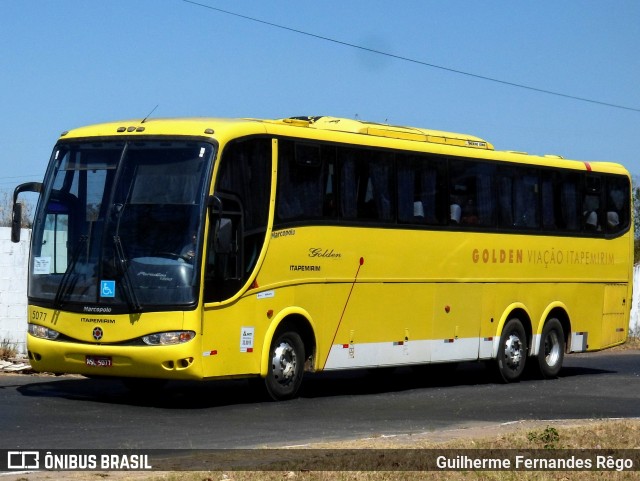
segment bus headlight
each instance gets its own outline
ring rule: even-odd
[[[48,328],[44,326],[28,323],[28,331],[32,336],[45,339],[54,340],[59,336],[59,332]]]
[[[169,332],[157,333],[144,336],[141,339],[148,345],[172,345],[184,343],[189,341],[195,337],[195,331],[171,331]]]

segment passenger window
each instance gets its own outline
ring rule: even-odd
[[[559,188],[555,173],[547,171],[542,171],[541,196],[541,203],[542,207],[541,212],[543,230],[549,230],[553,231],[558,230],[558,224],[557,220],[560,216]]]
[[[559,229],[572,232],[580,230],[580,207],[579,203],[580,191],[580,177],[578,173],[565,173],[558,176],[559,184],[559,198],[558,196],[560,214],[559,221]]]
[[[431,160],[424,156],[410,155],[397,155],[398,167],[398,218],[401,223],[436,225],[440,225],[444,223],[445,218],[443,214],[443,195],[446,190],[442,187],[446,185],[446,161]]]
[[[506,228],[536,228],[540,225],[539,202],[540,182],[537,170],[518,167],[503,167],[499,169],[498,180],[499,225]]]
[[[314,144],[295,143],[290,141],[280,141],[278,151],[279,155],[277,209],[277,218],[282,221],[301,219],[316,219],[322,217],[327,175],[327,169],[322,161],[320,145]]]
[[[607,182],[606,211],[606,232],[612,234],[623,232],[629,225],[629,180],[625,177],[608,177]]]
[[[244,221],[246,230],[265,230],[268,221],[271,173],[271,141],[267,139],[251,139],[237,142],[229,145],[223,154],[220,168],[219,179],[216,191],[234,195],[241,199],[245,217]]]
[[[580,174],[568,172],[563,173],[551,171],[542,171],[541,194],[541,208],[542,227],[546,230],[564,232],[575,232],[580,230],[581,226],[580,197],[581,193],[580,182]]]
[[[336,194],[336,182],[335,165],[336,149],[332,146],[299,142],[279,141],[279,152],[278,191],[277,195],[276,220],[284,222],[289,221],[328,218],[333,218],[337,217]]]
[[[450,164],[450,219],[449,223],[453,225],[484,226],[495,226],[495,209],[493,181],[495,169],[494,164],[454,160]]]
[[[392,154],[370,150],[338,149],[338,164],[340,171],[340,211],[343,218],[354,220],[370,220],[389,221],[393,220],[395,205],[393,201],[392,163],[393,159]]]
[[[585,185],[582,206],[582,213],[583,229],[587,232],[602,232],[602,228],[603,216],[601,206],[601,188],[602,180],[600,176],[587,175],[585,179]]]

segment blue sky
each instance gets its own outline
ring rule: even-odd
[[[0,143],[2,147],[0,189],[7,190],[24,181],[41,180],[54,143],[61,131],[96,122],[144,117],[158,104],[154,117],[194,116],[279,118],[297,115],[330,115],[473,134],[492,142],[497,149],[559,155],[580,160],[603,160],[623,163],[635,175],[640,175],[640,111],[607,107],[494,83],[380,55],[233,16],[179,0],[44,1],[0,1],[2,67],[0,71]],[[329,38],[452,69],[640,110],[640,2],[635,0],[597,1],[439,1],[425,0],[390,2],[371,0],[280,1],[197,0],[203,4]]]

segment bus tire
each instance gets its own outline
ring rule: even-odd
[[[304,345],[300,336],[297,332],[287,330],[280,333],[275,336],[270,348],[269,357],[269,366],[267,375],[264,381],[267,394],[274,400],[278,401],[291,399],[295,397],[301,385],[304,371],[305,355]]]
[[[537,357],[537,365],[540,376],[546,379],[558,377],[557,376],[562,367],[565,348],[564,332],[561,324],[558,319],[552,318],[547,321],[542,331],[540,342],[540,348]]]
[[[511,318],[505,325],[500,340],[497,359],[497,363],[498,371],[502,380],[507,383],[517,381],[523,373],[527,356],[527,340],[524,328],[520,320],[516,318]]]

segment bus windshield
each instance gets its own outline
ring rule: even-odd
[[[140,312],[151,308],[163,310],[194,305],[197,301],[201,227],[210,171],[215,148],[210,143],[183,140],[82,142],[59,143],[54,150],[52,162],[34,220],[30,271],[29,296],[33,302],[58,309],[64,306],[65,310],[85,312]]]

